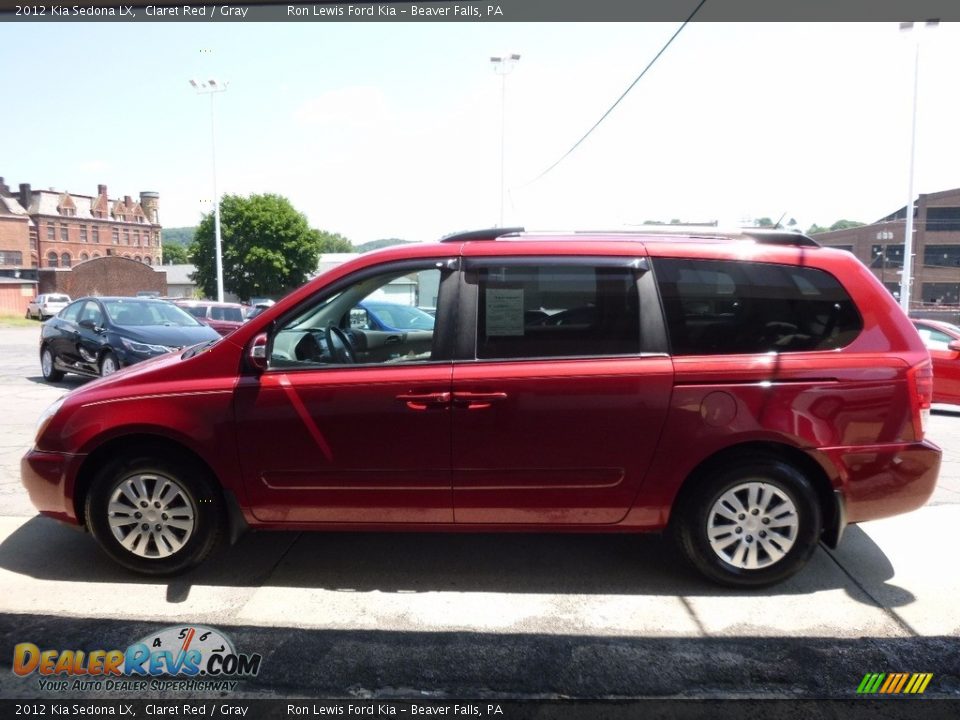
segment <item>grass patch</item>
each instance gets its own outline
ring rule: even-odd
[[[0,315],[0,327],[39,327],[40,324],[37,320],[27,319],[22,316],[6,315]]]

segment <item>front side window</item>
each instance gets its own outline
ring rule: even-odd
[[[814,268],[766,263],[662,258],[655,261],[654,267],[666,318],[673,354],[678,355],[699,355],[829,350],[847,346],[862,331],[862,320],[852,300],[837,280],[827,272]]]
[[[478,289],[476,355],[479,359],[493,359],[604,356],[640,353],[640,323],[636,271],[624,262],[618,267],[552,264],[498,265],[493,260],[490,265],[468,272],[468,282],[476,282]]]
[[[84,305],[85,301],[78,301],[69,305],[63,310],[60,312],[59,317],[64,320],[72,322],[77,322],[79,318],[79,314],[82,306]]]
[[[412,268],[408,265],[374,274],[363,274],[355,281],[318,297],[302,310],[285,320],[271,340],[269,359],[270,367],[283,369],[351,365],[408,364],[435,360],[434,318],[416,309],[420,297],[437,298],[441,272],[433,261],[432,267]]]
[[[918,326],[918,332],[924,344],[928,349],[948,351],[951,342],[955,339],[944,332],[925,326]]]

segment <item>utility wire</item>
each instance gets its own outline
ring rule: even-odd
[[[541,179],[556,167],[582,144],[587,138],[611,113],[617,106],[652,67],[686,26],[694,17],[706,2],[706,0],[701,0],[698,5],[637,77],[614,103],[584,135],[562,156],[533,180],[528,185]]]

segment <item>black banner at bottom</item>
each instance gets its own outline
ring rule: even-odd
[[[909,718],[913,720],[960,718],[960,699],[939,699],[916,697],[892,697],[884,700],[851,699],[847,700],[759,699],[718,700],[713,699],[559,700],[532,701],[476,699],[468,700],[315,700],[311,699],[131,700],[0,700],[0,718],[23,718],[102,717],[135,718],[178,717],[243,718],[247,720],[276,720],[292,718],[436,718],[526,720],[553,718],[568,720],[621,719],[625,720],[670,718],[682,720],[698,718],[769,718],[772,712],[776,718],[848,718],[870,720]]]

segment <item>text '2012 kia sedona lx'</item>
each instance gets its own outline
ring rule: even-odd
[[[774,583],[801,569],[820,541],[835,547],[846,525],[916,509],[925,503],[935,487],[941,451],[923,437],[933,389],[930,358],[914,327],[870,271],[847,252],[821,248],[804,235],[775,231],[718,232],[704,228],[664,232],[561,234],[483,231],[366,254],[318,277],[221,340],[150,360],[75,389],[48,409],[39,422],[35,446],[22,461],[22,479],[41,514],[86,527],[113,559],[132,570],[156,575],[179,572],[200,562],[221,538],[243,529],[349,530],[669,532],[689,563],[715,582],[748,586]],[[355,309],[364,301],[436,306],[435,325],[426,329],[380,329],[358,321]]]

